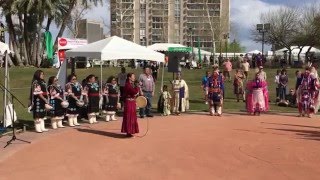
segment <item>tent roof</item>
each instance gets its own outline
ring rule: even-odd
[[[300,50],[299,46],[291,46],[290,49],[292,50],[292,54],[298,54]],[[283,51],[288,51],[288,49],[287,48],[283,48],[278,50],[277,49],[276,54],[282,54],[285,52]],[[307,46],[303,47],[301,52],[302,54],[307,52],[310,46]],[[312,47],[310,51],[311,52],[320,53],[320,50],[316,48]]]
[[[155,43],[155,44],[148,46],[148,48],[153,50],[156,51],[168,51],[169,48],[186,48],[186,46],[180,44],[166,43]]]
[[[213,53],[200,49],[201,54],[204,55],[209,55],[209,56]],[[198,48],[194,47],[193,50],[194,53],[197,54],[198,54]]]
[[[1,42],[0,43],[0,54],[4,54],[5,51],[9,52],[7,53],[12,53],[12,51],[10,51],[9,46],[8,44]]]
[[[258,50],[255,50],[247,52],[247,54],[257,54],[262,52]]]
[[[145,47],[132,42],[121,38],[116,36],[114,36],[92,43],[70,50],[66,51],[66,57],[89,57],[97,59],[106,60],[132,59],[141,59],[155,61],[160,62],[164,62],[164,54],[154,51]]]

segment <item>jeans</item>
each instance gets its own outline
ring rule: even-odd
[[[279,88],[279,92],[280,100],[285,100],[286,94],[286,87],[284,86],[280,87]]]
[[[149,92],[143,91],[144,96],[147,100],[147,106],[145,108],[141,108],[138,110],[140,110],[139,114],[140,116],[151,115],[152,101],[152,92]]]

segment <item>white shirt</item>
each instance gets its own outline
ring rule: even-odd
[[[247,62],[243,63],[242,62],[241,66],[243,70],[244,71],[248,72],[249,70],[250,64]]]

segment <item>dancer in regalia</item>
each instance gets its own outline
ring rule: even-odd
[[[299,112],[299,116],[303,116],[307,113],[307,116],[311,118],[313,113],[314,114],[318,112],[319,107],[319,87],[320,87],[318,79],[310,72],[310,68],[306,68],[305,72],[306,73],[302,74],[302,79],[301,83],[298,87],[296,94],[297,94],[297,99]]]
[[[44,80],[44,72],[40,70],[37,70],[34,74],[32,82],[31,90],[30,95],[30,99],[32,107],[35,126],[35,128],[36,132],[40,133],[48,131],[45,127],[44,119],[46,115],[47,111],[46,106],[49,107],[48,95],[46,82]]]
[[[112,76],[108,78],[107,82],[104,87],[103,92],[103,106],[104,112],[106,115],[106,120],[107,122],[111,120],[117,120],[115,117],[116,111],[118,107],[120,95],[120,90],[118,84],[117,86],[117,81],[115,77],[113,76]]]
[[[180,72],[176,74],[176,79],[172,81],[173,93],[173,100],[174,98],[173,107],[173,111],[176,115],[180,115],[181,112],[184,112],[189,109],[189,93],[187,84],[181,77],[181,72]]]
[[[135,76],[133,73],[128,73],[126,83],[124,89],[124,109],[122,126],[121,131],[122,133],[126,133],[128,137],[133,137],[133,134],[138,133],[139,133],[139,126],[138,126],[136,110],[137,109],[136,105],[136,101],[135,99],[138,95],[140,91],[139,84],[140,83],[136,81]]]
[[[87,100],[88,104],[87,108],[88,118],[90,124],[97,123],[96,116],[99,112],[99,108],[100,94],[100,89],[98,83],[97,84],[95,75],[91,74],[85,79],[87,79],[87,83],[85,87],[84,86],[84,90],[87,94]]]
[[[77,118],[79,114],[79,109],[84,105],[83,100],[83,89],[81,85],[77,80],[77,76],[75,75],[69,75],[67,79],[68,79],[68,83],[66,85],[66,93],[67,91],[69,105],[67,109],[67,114],[69,126],[73,127],[74,126],[79,126],[80,124],[78,122]]]
[[[208,81],[206,87],[206,93],[208,94],[209,104],[209,111],[211,116],[215,115],[216,116],[221,116],[222,114],[223,96],[222,82],[221,81],[219,77],[219,72],[216,70],[215,70],[212,75],[212,76],[208,78]]]
[[[168,90],[168,86],[167,85],[163,85],[162,92],[159,98],[158,105],[158,112],[162,114],[161,115],[167,116],[171,114],[171,105],[170,107],[171,97],[172,99],[171,95]]]
[[[238,103],[240,99],[240,95],[242,99],[244,102],[245,100],[245,93],[243,83],[244,79],[246,79],[246,77],[242,70],[237,69],[235,74],[234,77],[234,84],[233,82],[234,88],[234,94],[236,95],[237,101]]]
[[[53,108],[50,112],[51,117],[51,121],[52,129],[62,128],[66,127],[62,125],[62,121],[64,118],[64,117],[66,110],[62,105],[62,104],[64,101],[63,96],[64,98],[64,92],[60,85],[58,83],[58,79],[54,76],[53,76],[49,78],[48,83],[48,90],[50,98],[50,103],[53,107]]]
[[[260,78],[260,74],[261,73],[257,72],[255,78],[247,83],[247,92],[248,90],[246,101],[246,105],[248,113],[249,113],[252,115],[260,115],[261,112],[264,112],[268,110],[269,108],[269,97],[267,89],[267,82]]]

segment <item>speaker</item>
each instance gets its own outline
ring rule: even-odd
[[[175,52],[171,52],[173,53],[168,53],[168,72],[171,72],[176,73],[181,71],[180,64],[180,60],[185,54],[186,53]]]
[[[173,53],[169,53],[168,58],[168,72],[172,72],[174,73],[179,72],[179,65],[180,63],[177,55]]]

